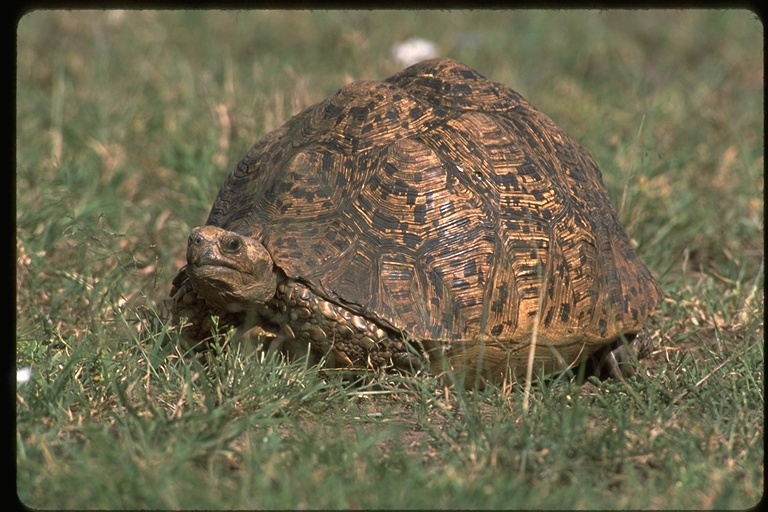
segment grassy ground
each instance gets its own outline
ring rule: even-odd
[[[16,187],[17,368],[30,367],[33,377],[16,391],[17,494],[25,504],[37,508],[502,508],[745,508],[761,500],[764,486],[763,26],[746,11],[538,12],[104,12],[34,12],[21,20],[18,28]],[[202,223],[225,174],[255,140],[351,79],[384,78],[401,67],[390,56],[391,45],[416,35],[436,42],[442,55],[460,59],[487,76],[510,85],[590,149],[600,166],[619,213],[643,260],[652,268],[667,296],[650,324],[655,349],[645,372],[628,382],[592,382],[579,387],[565,379],[535,385],[529,400],[515,387],[466,394],[431,379],[350,383],[316,369],[222,351],[206,354],[207,362],[183,355],[175,346],[161,305],[183,257],[189,229]]]

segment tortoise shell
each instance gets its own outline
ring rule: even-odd
[[[660,300],[660,293],[648,269],[639,260],[617,218],[599,170],[588,152],[514,91],[453,60],[437,59],[415,64],[382,81],[362,81],[351,84],[299,114],[255,144],[227,178],[214,203],[206,224],[259,240],[284,276],[306,285],[312,293],[409,340],[417,340],[430,350],[440,349],[454,367],[475,368],[480,365],[485,373],[520,368],[527,360],[535,332],[535,359],[550,368],[572,365],[624,335],[637,333]]]

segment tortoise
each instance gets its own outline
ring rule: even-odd
[[[254,334],[270,348],[292,355],[305,354],[331,367],[445,371],[494,380],[523,376],[531,355],[536,372],[562,371],[598,354],[622,354],[627,341],[635,339],[662,296],[650,272],[638,258],[613,209],[599,169],[589,153],[515,91],[452,59],[432,59],[412,65],[384,80],[352,82],[318,104],[309,107],[257,142],[226,178],[204,226],[193,229],[188,239],[187,262],[173,281],[171,311],[176,322],[188,321],[184,336],[198,343],[211,337],[211,315],[219,318],[219,327],[235,326],[242,335]]]

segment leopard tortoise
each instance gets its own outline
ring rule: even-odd
[[[578,364],[593,355],[623,352],[662,297],[648,269],[640,262],[618,220],[598,168],[588,152],[516,92],[455,61],[436,59],[415,64],[384,80],[355,82],[302,112],[256,143],[226,178],[204,226],[195,228],[188,237],[187,262],[173,281],[171,310],[174,320],[185,325],[185,338],[201,343],[211,336],[211,316],[218,317],[219,327],[236,326],[243,337],[253,333],[269,347],[292,355],[306,354],[332,367],[422,369],[439,372],[448,368],[486,380],[524,375],[531,355],[536,371],[558,371]]]

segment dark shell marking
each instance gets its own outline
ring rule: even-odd
[[[391,343],[418,339],[429,349],[441,349],[455,366],[473,366],[481,356],[485,373],[523,365],[538,316],[536,359],[547,366],[565,366],[578,362],[623,334],[637,333],[662,297],[651,275],[637,257],[612,208],[601,174],[588,152],[512,90],[454,61],[441,59],[418,63],[381,82],[355,82],[301,113],[255,144],[229,175],[213,205],[207,223],[261,240],[279,268],[311,295],[300,307],[317,321],[296,337],[318,342],[330,350],[329,339],[354,339],[345,354],[353,364],[383,365],[386,358],[371,355],[385,338],[360,334],[372,325],[386,333]],[[348,322],[335,321],[346,314],[366,320],[366,327],[347,337]]]

